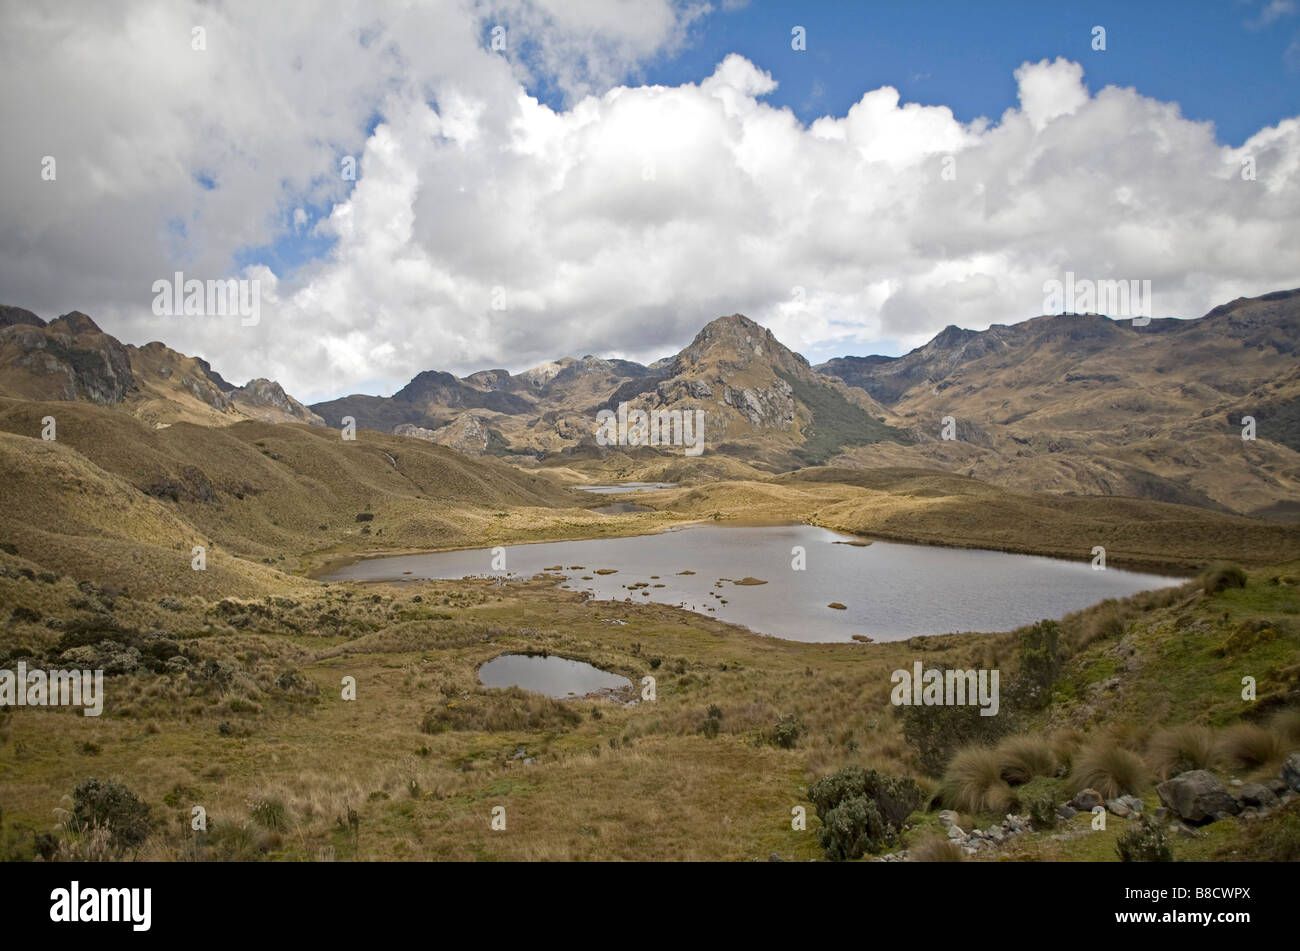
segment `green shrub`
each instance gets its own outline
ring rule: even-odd
[[[1117,839],[1116,849],[1119,859],[1124,862],[1172,862],[1173,857],[1166,829],[1162,823],[1147,815],[1143,815],[1136,821]]]
[[[858,859],[865,853],[895,843],[906,819],[920,804],[922,795],[914,781],[855,766],[847,766],[812,783],[808,794],[822,824],[820,842],[828,858],[834,861]]]
[[[928,776],[940,776],[957,750],[969,746],[993,744],[1012,728],[1012,720],[1004,713],[989,717],[981,716],[979,707],[970,705],[911,705],[896,707],[896,715],[901,719],[903,737],[913,751],[918,768]]]
[[[1060,646],[1060,625],[1054,620],[1043,620],[1023,630],[1020,635],[1018,650],[1019,668],[1017,677],[1013,685],[1012,693],[1021,703],[1032,708],[1041,706],[1049,699],[1050,689],[1060,672],[1062,661]]]
[[[771,744],[784,749],[793,749],[804,731],[804,725],[792,714],[787,714],[780,718],[768,734],[768,739]]]
[[[128,849],[138,848],[148,837],[150,829],[150,809],[122,784],[114,781],[103,781],[91,776],[74,788],[71,825],[78,832],[101,826],[108,828],[111,845],[120,854]]]

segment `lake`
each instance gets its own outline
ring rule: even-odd
[[[1111,568],[1095,571],[1090,563],[982,550],[947,548],[880,541],[861,546],[860,540],[810,525],[703,525],[683,527],[652,535],[517,545],[506,548],[506,571],[493,571],[490,548],[366,559],[336,570],[321,580],[409,582],[466,577],[527,577],[544,572],[564,576],[562,586],[606,600],[652,601],[675,605],[767,634],[807,642],[847,641],[860,634],[881,642],[919,635],[967,631],[1000,632],[1045,618],[1055,618],[1110,598],[1182,583],[1180,578]],[[804,549],[805,570],[792,570],[795,548]]]
[[[606,495],[645,491],[651,491],[677,487],[674,483],[623,482],[609,485],[575,485],[574,488],[595,494]]]

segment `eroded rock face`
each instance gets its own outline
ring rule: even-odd
[[[777,380],[771,387],[738,389],[728,386],[722,390],[722,402],[741,413],[748,422],[757,427],[787,428],[795,423],[795,404],[792,386],[783,380]]]
[[[419,427],[412,424],[400,424],[393,429],[394,434],[423,439],[445,446],[467,455],[475,456],[482,455],[487,449],[491,441],[491,433],[486,419],[472,413],[464,413],[448,424],[437,429]]]
[[[102,332],[89,317],[74,311],[43,326],[25,322],[15,322],[0,330],[0,350],[3,354],[3,363],[16,369],[27,377],[30,386],[20,386],[20,390],[32,398],[71,400],[80,398],[103,404],[121,403],[135,382],[127,349],[116,339]]]
[[[1179,818],[1192,823],[1202,823],[1213,821],[1220,813],[1235,814],[1240,810],[1240,805],[1219,779],[1207,770],[1193,770],[1178,775],[1158,785],[1156,791],[1162,803]]]

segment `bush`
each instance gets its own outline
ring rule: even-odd
[[[990,717],[981,716],[978,706],[920,706],[896,706],[896,714],[901,720],[903,737],[914,752],[917,765],[927,776],[941,776],[956,751],[966,746],[991,745],[1011,729],[1011,722],[1005,713]]]
[[[282,800],[272,797],[266,797],[253,801],[250,805],[250,817],[260,825],[269,830],[285,830],[288,825],[287,808]]]
[[[1242,568],[1234,564],[1220,562],[1211,565],[1202,574],[1200,580],[1203,592],[1208,596],[1212,596],[1228,588],[1244,588],[1247,583],[1247,576]]]
[[[1117,839],[1116,849],[1119,859],[1124,862],[1173,862],[1173,857],[1166,830],[1163,824],[1149,816],[1143,815],[1135,822]]]
[[[1043,620],[1021,631],[1018,650],[1019,668],[1017,677],[1013,687],[1013,693],[1021,702],[1031,707],[1041,706],[1047,701],[1050,689],[1061,670],[1060,625],[1054,620]]]
[[[1086,788],[1096,789],[1106,800],[1126,794],[1136,794],[1141,788],[1146,778],[1145,766],[1141,759],[1132,752],[1106,740],[1089,745],[1077,756],[1071,776],[1071,784],[1075,791]]]
[[[793,714],[787,714],[780,718],[768,734],[768,739],[771,744],[784,749],[793,749],[804,730],[803,724]]]
[[[1213,731],[1207,727],[1193,724],[1185,724],[1159,731],[1152,737],[1147,750],[1148,763],[1159,778],[1163,780],[1189,770],[1212,769],[1218,764],[1218,758]]]
[[[1006,813],[1016,801],[1011,786],[1002,778],[1002,763],[996,752],[986,748],[972,747],[960,751],[953,757],[944,776],[940,789],[944,803],[950,808],[973,813]]]
[[[808,794],[822,824],[820,842],[828,858],[834,861],[858,859],[865,853],[894,843],[906,819],[921,803],[922,794],[914,781],[855,766],[847,766],[812,783]]]
[[[1027,797],[1022,806],[1028,816],[1035,831],[1047,831],[1055,828],[1060,819],[1057,809],[1057,803],[1052,795],[1040,794],[1031,797]]]
[[[102,781],[91,776],[74,789],[71,825],[79,832],[101,826],[107,828],[112,846],[119,855],[128,849],[138,848],[148,837],[150,826],[149,806],[141,801],[122,784],[114,781]]]

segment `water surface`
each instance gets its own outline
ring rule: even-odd
[[[335,571],[326,580],[403,581],[484,576],[528,577],[544,572],[564,576],[563,586],[607,600],[653,601],[679,606],[778,637],[811,642],[847,641],[860,634],[879,641],[961,631],[1004,631],[1045,618],[1056,618],[1106,599],[1180,583],[1181,579],[1113,568],[1094,570],[1090,563],[982,550],[948,548],[879,541],[859,548],[851,537],[808,525],[702,525],[679,528],[651,535],[508,546],[505,571],[493,571],[491,549],[387,557],[361,561]],[[799,548],[804,549],[804,570],[791,569]],[[736,584],[747,579],[765,584]]]
[[[557,656],[534,656],[518,654],[503,654],[485,663],[479,669],[480,682],[487,687],[500,688],[515,686],[558,699],[615,691],[632,686],[627,678],[603,670],[587,663]]]
[[[607,485],[577,485],[573,487],[584,491],[602,495],[644,491],[651,491],[676,487],[676,484],[670,483],[625,482]]]

